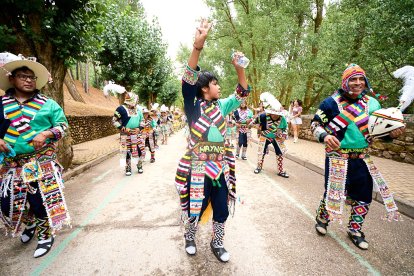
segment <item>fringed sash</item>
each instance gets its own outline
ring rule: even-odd
[[[337,102],[340,113],[336,117],[331,120],[327,126],[328,130],[334,135],[338,132],[345,129],[351,122],[355,123],[367,141],[370,142],[368,127],[368,122],[369,118],[368,111],[368,105],[369,97],[365,95],[360,99],[354,103],[350,104],[338,91],[331,96]]]
[[[0,202],[2,197],[9,197],[11,204],[10,213],[6,216],[0,211],[1,220],[5,223],[7,230],[10,230],[13,236],[19,232],[23,216],[27,215],[26,206],[27,192],[35,193],[36,192],[30,184],[32,182],[38,182],[41,196],[45,207],[49,222],[53,230],[59,230],[64,225],[70,225],[70,218],[63,192],[62,168],[56,160],[55,146],[51,145],[35,153],[20,155],[12,159],[5,159],[4,165],[0,171],[0,192],[1,190]]]
[[[125,165],[125,155],[129,152],[131,155],[133,161],[137,163],[139,155],[138,148],[139,148],[141,152],[141,157],[145,157],[145,137],[144,139],[141,133],[140,133],[136,135],[129,135],[121,132],[120,137],[120,165],[123,166]]]
[[[344,202],[346,198],[345,192],[348,169],[348,159],[343,157],[349,154],[342,154],[332,151],[327,154],[329,162],[329,172],[325,202],[326,202],[326,208],[329,213],[331,220],[337,220],[341,221],[341,217],[343,213]],[[360,154],[367,166],[370,174],[373,179],[373,182],[377,187],[382,197],[387,213],[387,220],[398,220],[400,217],[397,206],[385,180],[371,159],[368,154]]]
[[[394,220],[400,220],[400,215],[398,211],[398,208],[394,200],[392,193],[391,193],[385,180],[369,156],[368,156],[364,160],[373,179],[374,184],[376,185],[383,200],[387,213],[386,217],[389,221]]]
[[[33,130],[29,124],[36,114],[42,107],[48,99],[40,94],[36,94],[30,101],[20,106],[14,97],[8,96],[7,95],[2,97],[2,102],[4,110],[5,119],[9,119],[11,123],[3,139],[13,147],[16,142],[18,137],[20,136],[30,145],[32,145],[32,141],[37,133]]]

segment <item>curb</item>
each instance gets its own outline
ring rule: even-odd
[[[84,172],[92,167],[97,165],[110,158],[116,155],[119,151],[120,150],[116,149],[99,157],[76,167],[72,170],[70,170],[63,174],[63,181],[67,181],[71,178],[76,176]]]
[[[413,203],[409,201],[398,197],[394,197],[395,202],[397,203],[398,209],[399,212],[413,219],[414,219],[414,203]],[[322,168],[310,162],[290,154],[285,154],[286,158],[315,172],[323,176],[324,176],[324,168]],[[379,192],[373,191],[373,200],[374,200],[382,204],[383,204],[383,201],[381,196]],[[252,142],[258,144],[257,140],[253,139],[251,139]],[[271,151],[275,152],[273,147],[269,147]]]

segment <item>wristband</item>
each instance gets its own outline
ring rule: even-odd
[[[204,47],[198,48],[194,45],[196,44],[194,42],[193,47],[194,49],[198,51],[201,51],[203,48]]]

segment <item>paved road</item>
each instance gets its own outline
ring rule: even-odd
[[[73,228],[64,230],[58,235],[52,252],[40,259],[32,259],[35,241],[24,247],[17,239],[12,240],[0,235],[0,275],[50,274],[55,275],[268,275],[364,275],[368,274],[405,275],[414,274],[414,221],[406,217],[404,222],[392,223],[384,222],[379,218],[384,214],[385,208],[374,201],[364,229],[371,249],[363,252],[354,247],[347,238],[344,225],[334,225],[329,228],[331,236],[319,237],[315,232],[313,219],[322,191],[322,176],[287,160],[286,166],[292,178],[284,179],[275,175],[275,158],[267,155],[264,170],[260,175],[253,174],[256,148],[249,148],[249,160],[237,162],[238,193],[240,197],[234,217],[228,219],[225,244],[232,257],[228,264],[219,263],[210,251],[211,225],[203,226],[197,236],[198,254],[194,257],[188,257],[184,250],[183,227],[179,222],[179,203],[173,183],[176,163],[184,150],[184,138],[178,134],[169,140],[169,145],[160,147],[155,165],[146,162],[143,175],[124,176],[116,156],[67,182],[66,195],[73,220]]]

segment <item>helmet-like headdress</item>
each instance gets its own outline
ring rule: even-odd
[[[414,66],[405,66],[393,72],[394,77],[403,79],[404,85],[401,90],[400,103],[397,107],[393,107],[385,109],[381,109],[374,112],[371,115],[369,119],[369,131],[371,136],[376,137],[380,137],[388,135],[391,131],[405,126],[403,117],[402,112],[411,104],[414,99]]]
[[[160,109],[160,112],[168,112],[168,107],[163,104]]]
[[[260,99],[263,103],[263,107],[265,108],[265,112],[268,114],[283,115],[282,109],[282,105],[280,103],[272,94],[268,92],[265,92],[260,95]]]

